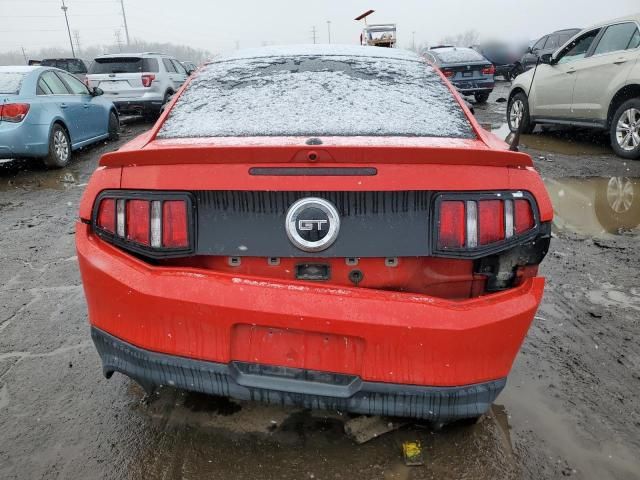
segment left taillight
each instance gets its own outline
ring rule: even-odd
[[[452,254],[458,256],[479,257],[534,236],[539,225],[539,220],[535,201],[530,195],[523,192],[498,192],[496,193],[460,193],[442,194],[437,197],[435,203],[435,253]]]
[[[8,122],[17,123],[21,122],[26,116],[30,109],[30,105],[26,103],[9,103],[0,105],[0,121],[4,121]]]
[[[193,252],[194,238],[194,204],[189,194],[153,192],[155,193],[117,191],[119,192],[105,192],[100,195],[95,204],[92,224],[96,233],[103,239],[127,249],[153,257],[163,257],[189,254]]]

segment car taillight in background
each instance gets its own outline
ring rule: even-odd
[[[435,216],[437,225],[436,232],[435,251],[442,253],[450,252],[462,256],[477,257],[528,237],[535,235],[537,224],[537,210],[533,198],[522,192],[502,192],[504,193],[456,194],[441,194],[436,200]]]
[[[494,65],[490,65],[490,66],[482,68],[482,74],[489,75],[494,75],[495,73],[495,67]]]
[[[145,74],[147,73],[143,74],[142,74],[141,78],[143,87],[150,87],[155,79],[155,75],[151,74]]]
[[[450,78],[454,76],[455,74],[455,72],[453,70],[447,69],[446,68],[441,70],[445,77]]]
[[[130,192],[105,192],[99,196],[94,208],[93,225],[97,234],[106,240],[128,249],[154,257],[189,254],[193,249],[193,203],[189,194]]]
[[[8,103],[0,105],[0,121],[3,121],[17,123],[21,122],[26,116],[30,108],[30,105],[25,103]]]

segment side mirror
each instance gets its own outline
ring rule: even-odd
[[[104,94],[104,91],[98,87],[94,87],[91,92],[91,95],[95,97],[98,96],[100,96]]]
[[[555,63],[553,57],[551,53],[547,53],[540,56],[540,63],[543,64],[554,65]]]
[[[526,53],[531,54],[535,53],[534,52],[534,49],[532,47],[528,47],[526,51]]]
[[[195,70],[196,69],[186,69],[186,72],[189,77]]]

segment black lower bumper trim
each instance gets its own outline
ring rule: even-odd
[[[305,370],[234,362],[226,364],[197,360],[157,353],[138,348],[92,326],[91,334],[103,364],[103,372],[109,378],[113,372],[123,373],[144,386],[157,385],[168,385],[187,390],[239,399],[307,408],[345,411],[363,414],[408,417],[442,422],[474,417],[485,413],[506,384],[506,378],[484,383],[457,387],[432,387],[361,381],[360,377]]]

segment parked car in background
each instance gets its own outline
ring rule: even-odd
[[[519,60],[516,60],[513,71],[514,77],[535,66],[538,60],[541,55],[553,53],[581,30],[577,28],[572,28],[568,29],[560,30],[544,36],[537,40],[533,44],[522,56]]]
[[[542,55],[536,73],[532,70],[517,77],[512,85],[507,105],[507,119],[512,132],[520,128],[525,132],[531,132],[537,123],[580,126],[609,131],[612,147],[619,156],[631,159],[640,159],[640,14],[599,24],[582,31],[556,53]]]
[[[119,130],[119,121],[115,107],[112,102],[102,96],[102,92],[98,88],[91,91],[78,79],[67,72],[54,68],[31,66],[0,66],[0,159],[25,157],[32,158],[42,158],[46,166],[56,168],[65,166],[71,158],[72,151],[98,141],[117,138]]]
[[[197,65],[195,63],[188,61],[183,61],[182,64],[185,68],[187,72],[188,75],[190,75],[197,69]]]
[[[44,66],[53,67],[66,71],[74,75],[82,82],[86,82],[87,66],[83,60],[76,58],[58,58],[56,59],[44,59],[40,61],[40,65]]]
[[[152,130],[115,152],[104,155],[85,190],[76,227],[77,255],[87,300],[91,333],[107,378],[117,372],[131,377],[150,394],[160,385],[248,400],[367,414],[412,417],[438,422],[475,418],[486,412],[505,385],[506,378],[542,298],[544,283],[537,270],[548,249],[553,211],[548,194],[528,155],[510,151],[506,144],[482,129],[438,71],[413,52],[377,47],[314,45],[256,49],[231,53],[203,66]]]
[[[501,76],[506,80],[510,80],[516,76],[516,65],[522,54],[517,48],[505,43],[495,42],[491,42],[472,46],[472,48],[482,55],[494,65],[495,69],[495,75]]]
[[[105,97],[113,101],[120,113],[140,114],[148,118],[156,118],[171,95],[176,92],[188,77],[186,68],[176,59],[167,55],[147,52],[138,54],[113,54],[101,56],[95,59],[89,70],[87,77],[89,87],[99,87],[104,91]]]
[[[479,53],[471,48],[438,46],[424,52],[424,56],[432,63],[437,66],[462,95],[473,96],[478,103],[486,102],[495,85],[494,75],[496,70],[493,64]]]

